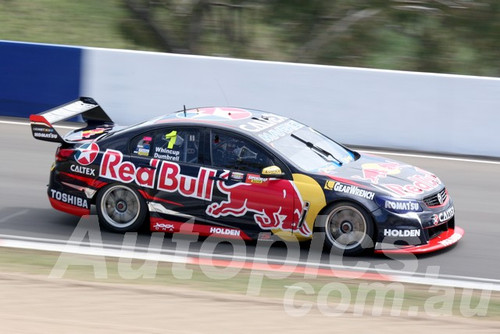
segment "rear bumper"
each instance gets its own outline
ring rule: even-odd
[[[57,210],[71,214],[77,216],[85,216],[90,214],[90,210],[89,205],[87,201],[82,199],[83,200],[79,201],[78,205],[67,203],[61,200],[54,198],[49,195],[49,200],[53,208]]]
[[[47,190],[47,194],[52,207],[57,210],[77,216],[84,216],[90,214],[91,204],[91,199],[86,196],[85,191],[85,187],[75,183],[83,183],[68,177],[66,182],[61,179],[61,173],[53,169],[50,175],[50,181]]]

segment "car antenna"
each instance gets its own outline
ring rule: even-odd
[[[184,116],[187,117],[186,114],[186,107],[185,104],[183,109],[184,111]]]

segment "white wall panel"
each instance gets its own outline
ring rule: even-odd
[[[256,61],[89,48],[84,49],[82,95],[93,96],[118,123],[129,124],[181,109],[184,104],[188,107],[222,105],[255,108],[286,115],[307,123],[337,140],[347,144],[438,152],[493,156],[500,157],[500,79],[351,68]]]

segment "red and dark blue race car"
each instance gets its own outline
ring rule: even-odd
[[[136,231],[148,223],[151,231],[195,233],[232,238],[252,239],[267,238],[276,235],[285,240],[309,240],[321,234],[326,246],[340,253],[354,255],[367,251],[390,253],[426,253],[453,245],[462,238],[464,231],[456,226],[453,202],[442,182],[434,174],[408,164],[371,155],[363,155],[335,142],[326,136],[299,122],[279,115],[248,109],[222,107],[199,108],[184,110],[128,127],[117,127],[93,98],[81,98],[30,118],[33,136],[37,139],[60,143],[50,175],[48,196],[53,208],[78,216],[89,215],[94,204],[101,225],[109,230],[119,232]],[[80,116],[88,125],[62,137],[54,128],[53,123]]]

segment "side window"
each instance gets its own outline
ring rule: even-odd
[[[198,163],[199,146],[200,138],[200,133],[197,129],[171,128],[164,128],[166,129],[156,130],[136,137],[132,142],[132,151],[134,155],[145,156],[170,161],[190,163]]]
[[[154,139],[153,154],[153,158],[156,158],[164,160],[189,163],[198,163],[199,143],[200,135],[198,130],[194,129],[181,129],[169,128],[156,132]]]
[[[145,133],[147,134],[142,134],[132,139],[131,144],[131,153],[132,155],[136,155],[144,157],[146,157],[150,156],[153,137],[153,133]]]
[[[261,173],[262,169],[276,164],[266,151],[253,143],[241,137],[215,130],[213,130],[211,134],[211,143],[210,147],[212,160],[212,165],[219,168],[233,169],[248,172],[257,173]]]

